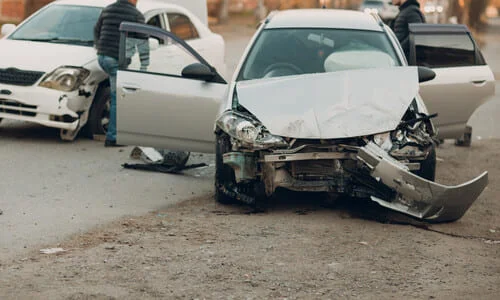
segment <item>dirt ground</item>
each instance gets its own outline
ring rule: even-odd
[[[7,299],[321,299],[351,298],[374,299],[498,299],[500,286],[500,140],[476,141],[471,148],[459,148],[449,143],[442,145],[438,152],[438,182],[456,184],[470,179],[486,170],[490,171],[490,186],[461,220],[451,224],[428,225],[391,213],[367,202],[349,201],[327,208],[321,200],[310,195],[284,193],[272,202],[267,212],[253,215],[246,206],[224,206],[215,203],[211,195],[193,199],[141,217],[128,217],[90,232],[74,236],[58,245],[46,245],[47,248],[60,247],[67,251],[57,254],[40,254],[39,249],[0,265],[0,299]]]

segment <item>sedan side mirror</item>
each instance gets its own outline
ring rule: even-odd
[[[11,33],[16,29],[16,25],[12,24],[4,24],[3,26],[2,24],[0,36],[5,36]]]
[[[418,67],[418,71],[419,83],[427,82],[428,81],[433,80],[436,76],[436,74],[432,69],[424,67]]]
[[[182,71],[182,77],[187,78],[208,81],[212,80],[216,75],[209,67],[203,64],[199,63],[194,63],[185,67]]]

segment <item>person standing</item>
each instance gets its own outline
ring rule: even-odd
[[[136,8],[137,0],[117,0],[116,2],[104,8],[94,28],[94,43],[97,50],[98,58],[98,62],[102,69],[109,75],[111,96],[110,114],[105,143],[105,147],[119,146],[116,142],[116,78],[118,67],[120,36],[119,25],[125,21],[130,22],[145,23],[145,19],[142,13]],[[149,63],[149,52],[148,55],[141,56],[141,68]]]
[[[416,0],[392,0],[392,4],[399,7],[400,12],[392,22],[390,27],[394,32],[398,39],[404,51],[407,61],[409,58],[410,47],[409,40],[409,24],[414,23],[424,23],[426,22],[425,18],[420,9],[420,3]]]

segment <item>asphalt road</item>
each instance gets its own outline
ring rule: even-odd
[[[199,170],[191,170],[185,175],[172,175],[126,170],[121,167],[122,163],[129,161],[131,147],[121,148],[103,148],[102,143],[81,138],[72,143],[60,142],[57,131],[32,124],[20,122],[4,121],[0,126],[0,209],[3,213],[0,217],[0,263],[11,256],[36,247],[55,247],[60,240],[72,234],[86,231],[96,226],[127,215],[140,215],[150,211],[157,210],[189,197],[212,192],[213,166]],[[474,135],[483,138],[500,136],[499,116],[500,112],[500,88],[495,98],[476,112],[470,123],[474,128]],[[244,27],[239,31],[223,32],[227,45],[227,63],[230,68],[234,68],[251,35],[253,28]],[[500,44],[491,33],[487,38],[487,46],[484,52],[486,58],[496,72],[500,73],[500,56],[496,51]],[[206,162],[213,165],[213,155],[195,156],[192,162]],[[494,24],[500,24],[497,19]]]

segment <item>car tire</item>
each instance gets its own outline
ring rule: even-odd
[[[429,154],[425,160],[421,161],[420,160],[421,167],[420,165],[420,170],[413,172],[417,175],[421,177],[430,181],[435,181],[436,173],[437,156],[436,155],[436,146],[437,145],[433,144]]]
[[[88,121],[84,130],[84,134],[90,138],[92,138],[96,135],[105,135],[107,130],[107,126],[106,119],[109,123],[109,110],[111,97],[110,88],[108,85],[99,87],[97,92],[92,105],[90,109]]]
[[[216,134],[215,164],[216,166],[215,175],[215,199],[218,203],[225,204],[230,204],[235,203],[236,199],[224,191],[229,187],[236,185],[234,170],[229,166],[223,163],[223,154],[229,152],[231,149],[230,138],[225,134]]]

